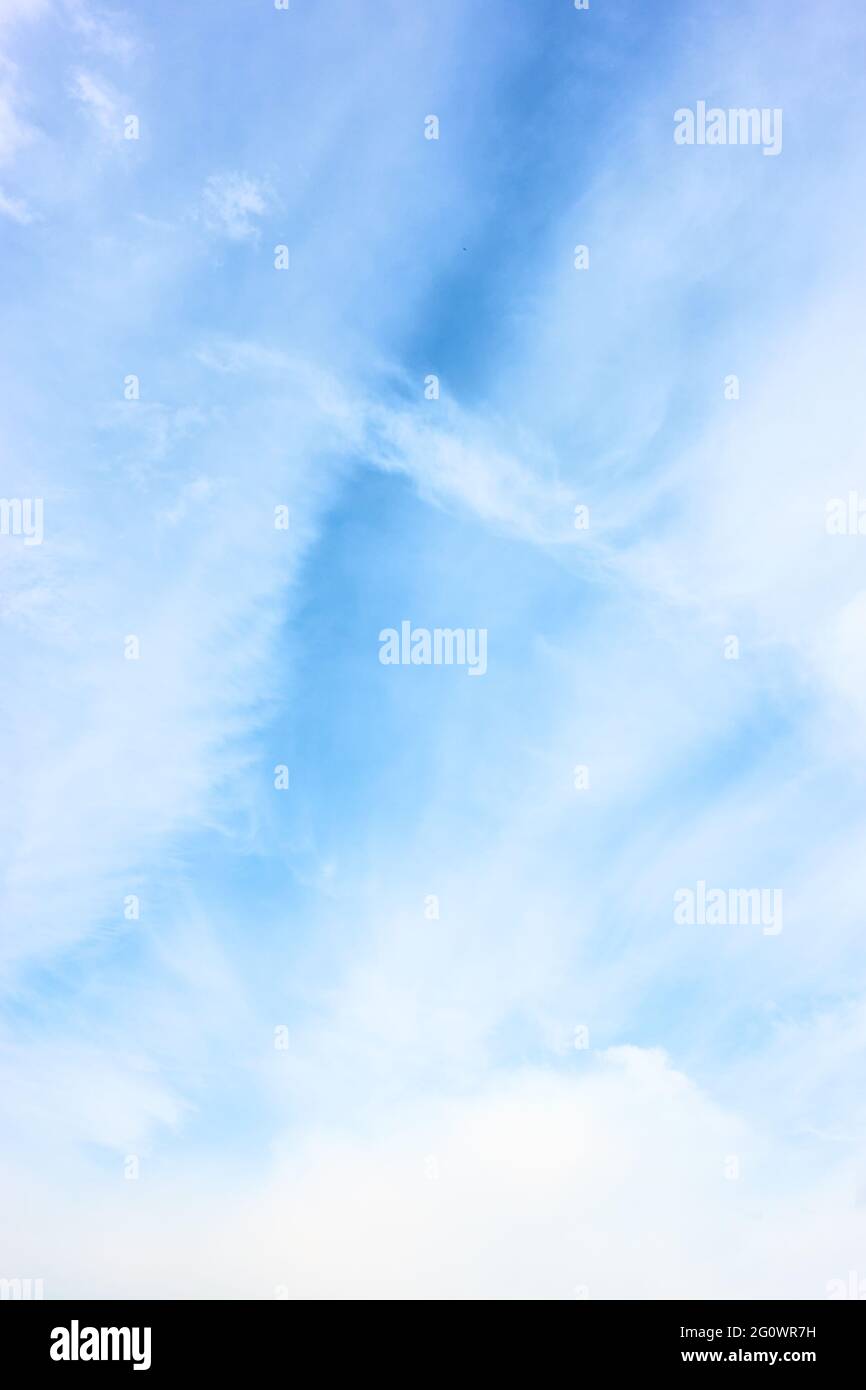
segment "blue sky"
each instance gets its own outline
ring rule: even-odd
[[[826,533],[826,501],[863,489],[862,73],[866,25],[858,5],[733,4],[539,3],[230,3],[101,7],[84,0],[0,0],[0,236],[3,270],[2,497],[44,499],[43,543],[0,534],[3,801],[0,820],[0,1277],[43,1277],[48,1295],[307,1297],[822,1297],[854,1269],[865,1282],[863,795],[866,746],[864,538]],[[674,111],[697,102],[783,111],[782,152],[674,144]],[[488,670],[475,680],[460,666],[380,664],[380,631],[413,625],[488,632]],[[675,924],[673,893],[702,881],[723,889],[782,888],[785,926]]]

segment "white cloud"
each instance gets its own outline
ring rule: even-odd
[[[11,24],[20,20],[28,20],[37,18],[49,10],[50,0],[0,0],[0,25]]]
[[[138,50],[139,45],[129,27],[128,16],[97,10],[91,7],[83,0],[67,0],[71,13],[73,27],[88,47],[108,57],[127,64]]]
[[[37,132],[24,118],[21,112],[24,100],[17,68],[0,54],[0,164],[7,164],[23,149],[30,145],[37,138]]]
[[[6,963],[62,947],[92,929],[93,919],[115,911],[124,872],[166,834],[196,823],[203,814],[208,790],[238,764],[227,744],[254,725],[249,682],[267,681],[270,643],[283,615],[284,596],[327,494],[327,471],[315,465],[320,449],[343,438],[339,421],[323,419],[304,398],[285,386],[278,404],[238,407],[230,428],[222,417],[199,434],[197,449],[206,449],[209,490],[203,490],[198,468],[171,489],[174,501],[166,508],[166,485],[158,486],[143,533],[140,508],[110,516],[57,507],[53,516],[63,518],[60,535],[49,525],[38,570],[28,570],[22,551],[10,556],[7,592],[16,596],[18,671],[35,679],[41,645],[49,635],[68,682],[93,694],[74,714],[47,689],[33,702],[8,695],[2,707],[7,729],[20,729],[20,753],[8,758],[9,783],[18,787],[14,822],[8,809],[1,812],[4,916],[9,923],[0,952]],[[146,548],[163,527],[171,538],[162,544],[161,581],[137,583],[132,557],[147,534]],[[290,493],[296,520],[290,548],[275,541],[273,507]],[[128,633],[141,638],[141,661],[123,660],[123,640]],[[255,481],[238,471],[237,459],[256,455]],[[113,556],[120,569],[86,560],[88,554]],[[160,454],[141,475],[145,498],[154,467],[160,467]],[[80,636],[98,611],[96,643]],[[40,728],[39,750],[30,747],[23,728]],[[233,536],[229,565],[221,536]],[[26,603],[35,586],[41,598],[34,608]],[[289,452],[282,441],[290,428],[295,444]],[[166,527],[166,512],[179,523]]]
[[[80,70],[73,75],[71,90],[72,95],[87,109],[99,127],[106,135],[116,139],[121,139],[123,135],[122,124],[123,113],[120,106],[120,97],[109,83],[86,70]]]
[[[118,1161],[75,1181],[86,1197],[55,1221],[56,1198],[16,1177],[17,1202],[9,1214],[6,1259],[11,1268],[41,1271],[51,1295],[272,1298],[279,1287],[292,1298],[487,1299],[826,1297],[828,1283],[857,1265],[866,1235],[866,1214],[844,1165],[791,1178],[784,1153],[769,1155],[762,1135],[713,1104],[657,1052],[621,1047],[597,1059],[584,1056],[569,1076],[526,1068],[459,1099],[419,1101],[396,1113],[372,1116],[356,1137],[320,1129],[277,1146],[268,1173],[231,1183],[216,1172],[211,1155],[203,1172],[194,1161],[169,1184],[147,1163],[138,1182],[124,1183]],[[35,1229],[29,1222],[38,1202],[45,1208]]]
[[[425,500],[466,509],[492,527],[538,543],[575,542],[573,506],[577,500],[572,489],[562,486],[550,476],[554,466],[530,435],[503,448],[497,440],[509,432],[503,422],[483,425],[453,405],[442,400],[427,407],[434,417],[425,419],[422,410],[375,409],[370,412],[372,457],[381,467],[406,472],[414,481]],[[594,535],[587,536],[584,549],[593,547]]]
[[[266,184],[240,173],[225,172],[213,175],[206,182],[203,194],[204,215],[207,225],[235,242],[257,237],[260,232],[255,220],[264,216],[271,204],[272,198]]]
[[[24,200],[9,196],[0,189],[0,215],[5,216],[21,225],[28,225],[35,219]]]

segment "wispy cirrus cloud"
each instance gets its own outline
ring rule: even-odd
[[[123,135],[121,103],[119,95],[105,79],[83,69],[73,74],[70,92],[92,117],[96,124],[106,136],[121,140]]]
[[[268,211],[272,201],[272,194],[266,184],[241,173],[228,172],[211,175],[206,182],[203,194],[204,217],[208,227],[219,232],[232,241],[241,241],[257,238],[260,233],[258,222]]]
[[[24,200],[8,195],[0,188],[0,214],[23,226],[28,225],[35,219]]]

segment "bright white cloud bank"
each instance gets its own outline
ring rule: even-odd
[[[712,1103],[657,1052],[622,1047],[566,1077],[523,1069],[476,1095],[413,1107],[399,1119],[364,1137],[315,1132],[275,1153],[268,1175],[242,1188],[219,1186],[208,1163],[112,1190],[85,1187],[86,1206],[70,1213],[59,1191],[47,1200],[43,1182],[15,1175],[22,1202],[11,1216],[10,1249],[20,1267],[50,1269],[57,1293],[82,1286],[96,1295],[375,1298],[488,1298],[825,1297],[829,1281],[848,1278],[852,1249],[866,1236],[866,1218],[856,1202],[855,1177],[847,1167],[819,1176],[807,1189],[792,1183],[791,1152],[771,1154],[760,1138]],[[741,1153],[742,1177],[733,1182],[726,1171],[732,1147]],[[41,1225],[57,1219],[50,1240]]]

